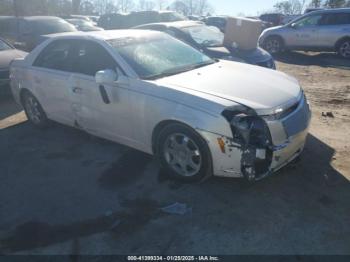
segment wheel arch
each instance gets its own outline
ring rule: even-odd
[[[176,124],[184,126],[190,129],[191,130],[201,138],[204,142],[207,148],[208,152],[208,156],[210,160],[210,165],[209,169],[210,171],[206,176],[204,179],[208,178],[212,175],[214,171],[213,154],[213,153],[207,140],[194,128],[188,124],[182,121],[176,120],[163,120],[155,126],[155,127],[152,134],[152,150],[154,155],[156,156],[158,155],[157,148],[157,141],[159,137],[159,136],[164,128],[170,125]]]
[[[164,120],[158,123],[154,128],[152,134],[152,150],[154,155],[157,155],[157,149],[156,144],[160,134],[162,130],[166,127],[170,125],[177,124],[185,126],[188,128],[189,128],[195,132],[201,137],[205,140],[195,129],[188,124],[182,121],[169,119],[170,120]]]
[[[264,43],[269,39],[272,38],[279,38],[281,41],[284,48],[286,47],[286,43],[285,39],[280,35],[275,33],[270,35],[269,35],[265,38]]]
[[[163,129],[170,125],[178,124],[188,128],[198,135],[205,143],[209,152],[211,160],[213,159],[211,149],[209,144],[206,138],[199,132],[194,128],[184,121],[176,120],[168,119],[170,120],[164,120],[158,123],[153,130],[152,135],[152,150],[154,155],[157,155],[157,141]]]
[[[337,41],[334,47],[337,52],[339,48],[341,43],[346,40],[350,40],[350,35],[346,36],[345,36],[337,40]]]
[[[25,88],[21,88],[20,92],[19,93],[19,97],[21,105],[24,106],[24,101],[23,101],[25,94],[29,94],[33,95],[31,91],[29,89]]]

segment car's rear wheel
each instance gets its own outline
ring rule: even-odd
[[[273,54],[282,52],[284,47],[283,42],[281,38],[276,36],[271,36],[266,39],[263,44],[263,48],[270,53]]]
[[[179,124],[173,124],[164,128],[159,135],[158,144],[158,152],[160,159],[162,165],[173,178],[181,180],[185,182],[196,182],[201,180],[211,174],[211,159],[208,147],[203,138],[189,127]]]
[[[350,39],[346,39],[342,41],[341,41],[338,46],[338,54],[342,57],[348,59],[350,58]]]
[[[37,127],[42,128],[46,127],[48,124],[48,119],[42,107],[38,101],[30,92],[26,92],[22,97],[22,101],[25,112],[28,119],[33,125]]]

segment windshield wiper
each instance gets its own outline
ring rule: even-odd
[[[176,68],[164,71],[160,74],[153,75],[145,78],[147,80],[154,80],[156,79],[174,75],[190,71],[213,64],[217,62],[216,60],[211,60],[197,64],[192,65],[180,68]]]

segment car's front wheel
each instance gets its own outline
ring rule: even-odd
[[[276,36],[271,36],[266,39],[263,44],[263,48],[271,54],[279,53],[283,51],[283,42],[281,38]]]
[[[158,144],[158,152],[162,166],[165,168],[172,177],[187,182],[196,182],[201,180],[211,174],[211,159],[208,147],[204,139],[198,135],[195,131],[188,127],[180,124],[173,124],[164,128],[159,135]]]
[[[350,39],[346,39],[342,41],[341,41],[338,46],[338,54],[342,57],[348,59],[350,58]]]
[[[48,119],[42,107],[38,101],[30,92],[25,92],[22,98],[22,101],[25,112],[28,119],[33,125],[37,127],[42,128],[46,127],[48,123]]]

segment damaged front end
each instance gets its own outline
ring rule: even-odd
[[[292,101],[285,105],[269,110],[270,114],[266,114],[261,111],[258,113],[254,110],[243,105],[237,105],[228,108],[222,112],[223,120],[226,123],[224,128],[215,133],[202,130],[198,130],[208,143],[212,154],[213,162],[213,172],[215,176],[237,178],[244,177],[250,181],[258,181],[281,169],[297,158],[303,151],[308,133],[311,117],[311,111],[306,98],[302,92],[298,99]]]
[[[230,125],[233,135],[232,139],[228,139],[226,146],[231,150],[238,150],[241,152],[240,171],[243,176],[250,181],[258,181],[270,174],[270,169],[273,159],[273,144],[269,128],[264,119],[257,115],[254,110],[242,106],[225,110],[222,115],[226,118]]]

